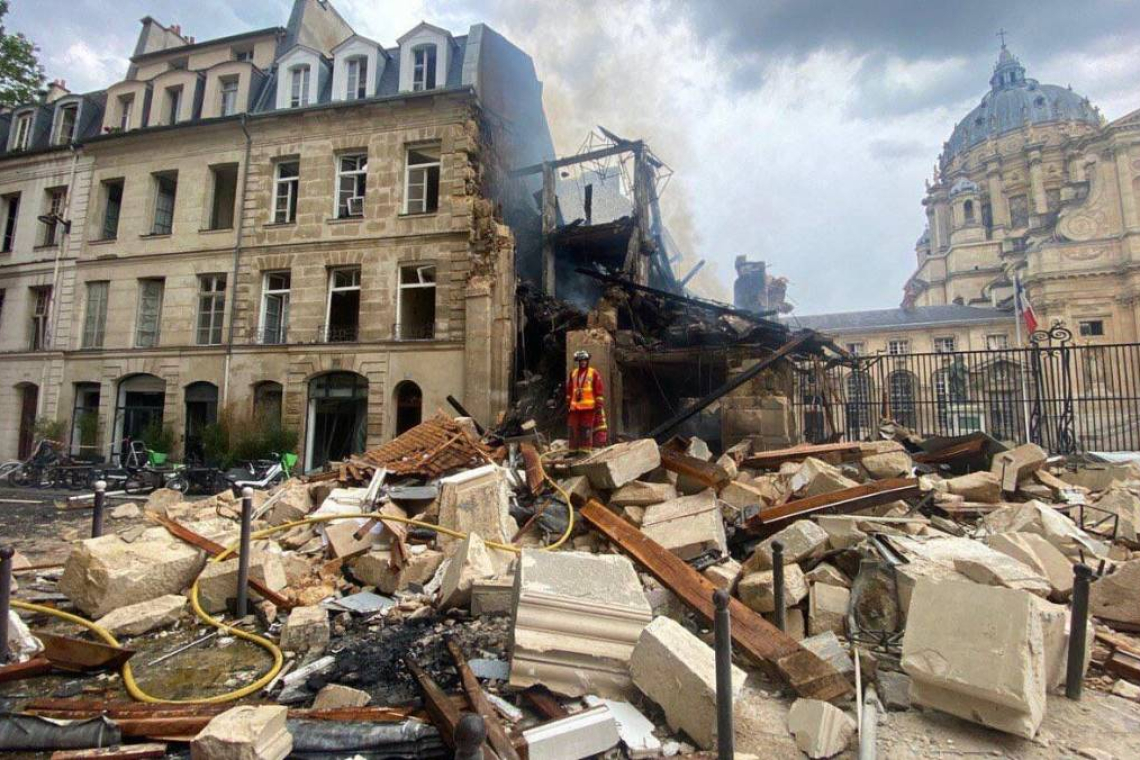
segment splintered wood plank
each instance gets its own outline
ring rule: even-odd
[[[69,750],[54,752],[51,756],[51,760],[143,760],[147,758],[161,758],[166,756],[166,745],[161,743],[146,743],[98,749]]]
[[[825,458],[836,456],[846,458],[860,453],[860,443],[834,443],[834,444],[802,445],[782,449],[778,449],[756,452],[745,457],[740,466],[757,469],[776,469],[786,462],[802,461],[808,457]]]
[[[917,478],[891,478],[787,502],[781,505],[765,508],[745,522],[744,529],[751,533],[763,532],[771,524],[822,511],[827,511],[839,514],[857,511],[919,494],[919,484]]]
[[[666,470],[689,477],[708,487],[718,487],[730,480],[728,472],[722,467],[714,463],[702,460],[667,446],[660,447],[661,466]]]
[[[457,643],[453,640],[448,640],[447,647],[453,658],[460,675],[463,688],[471,705],[484,721],[489,742],[502,760],[520,760],[519,755],[515,749],[493,706],[488,699]]]
[[[730,602],[732,641],[759,664],[764,664],[785,680],[800,696],[829,700],[850,694],[853,688],[837,670],[734,598]],[[591,499],[581,511],[582,518],[649,572],[688,606],[711,624],[714,614],[713,593],[717,588],[694,569],[597,501]]]

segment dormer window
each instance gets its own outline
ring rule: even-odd
[[[77,122],[78,110],[78,104],[69,104],[59,108],[57,115],[57,119],[56,132],[54,142],[57,145],[65,145],[71,143],[74,139]]]
[[[413,50],[413,91],[421,91],[434,89],[436,82],[436,71],[437,49],[435,45],[420,45]]]
[[[120,118],[119,130],[123,131],[127,131],[130,127],[134,101],[134,94],[123,95],[118,98]]]
[[[357,56],[347,60],[346,95],[347,100],[363,99],[367,97],[368,61],[365,56]]]
[[[290,107],[306,107],[309,103],[309,87],[311,71],[311,67],[306,64],[293,67],[290,71]]]
[[[241,62],[253,62],[254,52],[252,49],[246,49],[244,50],[234,50],[234,60]]]
[[[183,90],[182,86],[175,86],[166,89],[166,125],[173,125],[178,123],[179,119]]]
[[[15,127],[15,136],[12,145],[12,150],[25,150],[29,147],[32,128],[33,113],[26,113],[17,117]]]
[[[220,94],[221,102],[220,115],[224,117],[233,115],[237,113],[239,80],[237,76],[227,77],[220,80]]]

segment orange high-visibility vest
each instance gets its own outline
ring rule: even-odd
[[[596,369],[589,366],[584,374],[577,368],[572,371],[569,384],[570,411],[578,411],[593,410],[598,406],[595,388],[600,386],[600,376]]]

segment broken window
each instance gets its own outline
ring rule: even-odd
[[[153,224],[151,234],[156,235],[168,235],[172,233],[173,217],[177,192],[177,172],[154,174],[155,184],[155,200]]]
[[[29,346],[31,351],[42,350],[48,348],[48,327],[52,290],[51,286],[31,287],[31,299],[32,303]]]
[[[221,345],[224,318],[226,283],[226,274],[210,274],[199,276],[198,315],[196,341],[198,345]]]
[[[58,231],[61,226],[63,210],[66,198],[66,188],[55,188],[47,190],[46,212],[43,219],[44,227],[43,246],[54,246],[59,242]]]
[[[285,161],[276,165],[275,197],[274,204],[274,223],[279,224],[293,223],[296,218],[299,183],[299,161]]]
[[[342,460],[350,455],[364,450],[367,431],[367,412],[368,380],[363,376],[350,372],[336,372],[318,376],[309,382],[308,418],[306,428],[306,469],[311,470],[322,467],[329,462]]]
[[[413,49],[413,91],[421,91],[434,89],[436,85],[436,63],[437,53],[435,45],[422,45]]]
[[[164,291],[164,279],[139,279],[138,311],[136,322],[135,346],[141,348],[154,347],[158,345],[160,332],[161,314]]]
[[[33,114],[27,113],[17,117],[15,129],[15,135],[11,149],[15,151],[20,150],[25,150],[30,147],[31,133]]]
[[[361,281],[361,271],[359,267],[334,268],[330,273],[326,322],[322,337],[327,342],[354,342],[358,340]]]
[[[261,344],[282,344],[286,342],[288,328],[291,280],[291,273],[287,271],[265,273],[263,291],[261,325]]]
[[[103,347],[106,323],[109,289],[109,282],[105,281],[87,283],[87,299],[82,344],[83,348],[99,348]]]
[[[400,267],[397,299],[398,319],[394,335],[400,340],[428,340],[434,337],[436,306],[436,274],[435,267],[430,265],[408,265]]]
[[[440,177],[440,150],[438,146],[411,148],[407,153],[405,180],[405,201],[404,214],[434,213],[438,210]]]
[[[121,211],[124,186],[124,179],[104,181],[103,186],[104,208],[101,236],[101,240],[116,240]]]
[[[211,172],[213,176],[213,191],[210,222],[210,230],[233,229],[238,173],[238,164],[227,164],[211,168]]]
[[[363,206],[365,194],[368,163],[367,154],[342,155],[338,159],[337,182],[338,200],[336,218],[359,217],[363,215]]]
[[[9,253],[13,250],[20,203],[20,196],[19,192],[4,196],[5,217],[4,221],[2,247],[0,247],[0,252],[5,253]]]

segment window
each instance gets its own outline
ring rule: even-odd
[[[221,99],[220,110],[220,116],[229,116],[237,113],[239,79],[236,77],[227,77],[220,80],[220,95]]]
[[[48,286],[30,288],[32,305],[30,331],[30,341],[29,346],[32,351],[47,349],[48,344],[48,325],[52,288]]]
[[[199,276],[198,315],[196,341],[198,345],[221,345],[224,317],[226,282],[226,274],[212,274]]]
[[[975,213],[973,201],[968,200],[963,203],[964,218],[966,223],[973,223],[975,220]]]
[[[865,343],[861,342],[852,342],[846,344],[846,350],[853,355],[861,355],[865,354]]]
[[[951,353],[955,351],[955,339],[952,335],[947,337],[934,337],[934,349],[936,353]]]
[[[359,267],[334,269],[330,271],[329,290],[326,324],[322,334],[325,342],[354,342],[358,339],[361,280],[361,271]]]
[[[276,167],[274,211],[274,223],[278,224],[293,223],[296,218],[299,183],[299,162],[295,161],[279,162]]]
[[[1084,320],[1079,322],[1079,334],[1083,337],[1101,337],[1105,335],[1104,324],[1103,320]]]
[[[987,350],[1004,350],[1009,348],[1008,334],[992,334],[986,336],[986,342]]]
[[[66,188],[54,188],[46,191],[47,199],[44,217],[49,220],[44,222],[44,229],[43,246],[54,246],[59,242],[58,233],[62,220],[62,215],[66,198]]]
[[[424,340],[433,338],[436,312],[436,273],[434,265],[408,265],[400,267],[397,301],[398,322],[396,326],[395,335],[398,340]]]
[[[119,122],[119,129],[125,131],[129,129],[133,110],[134,98],[133,94],[119,96],[118,100],[120,117]]]
[[[888,379],[890,411],[894,419],[902,425],[909,428],[915,427],[917,420],[915,402],[917,379],[911,372],[904,370],[895,370],[889,374]]]
[[[438,202],[440,178],[440,151],[438,147],[423,147],[408,150],[405,177],[405,214],[434,213],[438,208]]]
[[[1023,195],[1011,196],[1009,200],[1011,224],[1011,228],[1023,228],[1028,226],[1028,205],[1027,196]]]
[[[12,150],[25,150],[30,146],[30,142],[32,127],[33,113],[27,113],[17,117],[15,128],[15,136],[12,145]]]
[[[177,190],[177,173],[154,174],[156,192],[153,223],[151,234],[156,235],[169,235],[172,231],[173,219]]]
[[[139,279],[138,312],[136,322],[136,330],[135,343],[136,347],[145,348],[155,347],[159,344],[161,315],[164,292],[164,279]]]
[[[338,192],[337,218],[358,217],[363,216],[363,203],[365,195],[367,168],[368,162],[366,154],[343,155],[338,158],[337,182]]]
[[[436,80],[436,45],[425,45],[417,47],[413,50],[413,91],[421,91],[434,89]]]
[[[895,355],[905,354],[909,352],[909,341],[904,339],[888,340],[888,354]]]
[[[181,106],[183,89],[182,86],[167,87],[165,93],[166,112],[166,125],[173,125],[178,123],[181,110]]]
[[[58,119],[54,143],[58,145],[65,145],[71,143],[74,138],[77,121],[78,109],[78,104],[69,104],[59,108],[57,119]]]
[[[357,56],[347,60],[347,75],[346,100],[363,99],[368,96],[367,85],[368,62],[365,56]]]
[[[238,167],[235,163],[210,168],[213,176],[213,190],[210,221],[210,230],[232,229],[234,225],[234,219],[238,173]]]
[[[282,344],[287,342],[291,280],[291,274],[288,270],[281,272],[266,272],[264,277],[261,318],[260,343],[267,344]]]
[[[290,103],[290,107],[303,107],[308,105],[309,99],[310,65],[306,65],[294,66],[290,71],[290,84],[291,90]]]
[[[254,52],[252,49],[245,49],[243,50],[234,50],[234,56],[235,60],[241,62],[253,62]]]
[[[87,282],[87,299],[82,344],[82,348],[99,348],[103,347],[107,315],[109,288],[109,282]]]
[[[15,240],[16,226],[18,218],[20,199],[20,193],[15,193],[3,197],[4,207],[4,220],[2,244],[0,247],[0,252],[4,253],[8,253],[12,252]]]
[[[116,240],[121,211],[124,183],[122,179],[103,181],[104,207],[101,240]]]

